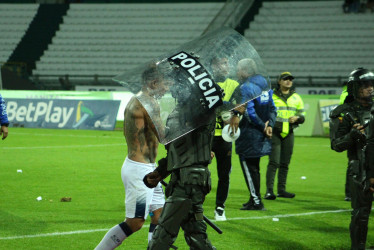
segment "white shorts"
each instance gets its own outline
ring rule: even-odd
[[[164,192],[160,183],[153,189],[148,188],[143,182],[143,179],[145,175],[151,172],[156,168],[156,164],[154,163],[147,164],[134,161],[131,160],[126,157],[121,170],[121,175],[122,179],[125,189],[125,194],[126,218],[142,218],[146,219],[149,212],[152,212],[164,206],[165,200]]]

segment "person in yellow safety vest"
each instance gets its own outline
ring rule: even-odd
[[[292,88],[294,78],[290,72],[282,72],[278,78],[278,87],[274,89],[273,98],[277,111],[276,123],[273,129],[272,144],[272,151],[269,158],[269,163],[267,167],[266,180],[267,191],[264,198],[268,200],[274,200],[276,197],[273,191],[274,181],[277,169],[278,169],[278,181],[277,190],[278,194],[277,197],[288,198],[294,198],[295,194],[286,191],[286,184],[289,167],[294,145],[294,135],[293,130],[305,121],[305,117],[304,104],[302,98]]]
[[[232,142],[225,141],[222,137],[222,130],[229,120],[232,114],[229,112],[217,115],[216,122],[215,135],[213,141],[212,150],[215,156],[217,164],[217,168],[218,180],[216,198],[216,207],[214,212],[215,220],[222,221],[226,221],[225,210],[225,202],[228,196],[229,188],[229,177],[231,170]],[[229,73],[228,58],[216,56],[211,61],[211,66],[214,78],[217,83],[224,91],[225,95],[223,99],[225,105],[234,105],[240,102],[239,95],[240,97],[240,90],[238,82],[227,77]]]
[[[347,96],[348,96],[347,86],[346,82],[343,87],[342,92],[340,96],[339,105],[343,104],[344,103]]]

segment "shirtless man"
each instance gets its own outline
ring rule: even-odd
[[[143,177],[154,170],[156,166],[155,162],[160,138],[163,134],[160,119],[160,110],[156,99],[164,95],[167,90],[164,79],[154,64],[144,71],[142,76],[143,88],[136,96],[132,97],[126,107],[124,114],[124,135],[126,139],[128,149],[128,153],[122,167],[121,174],[122,180],[124,184],[126,195],[125,203],[126,209],[126,217],[125,221],[115,226],[109,230],[96,248],[98,250],[109,249],[113,249],[117,247],[128,237],[133,233],[141,229],[149,212],[151,217],[148,240],[150,240],[165,202],[164,194],[160,184],[152,189],[147,188],[143,182]],[[152,112],[147,112],[144,106],[150,111],[152,107]]]

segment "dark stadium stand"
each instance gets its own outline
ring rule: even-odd
[[[96,4],[72,4],[48,49],[36,64],[36,68],[33,72],[34,75],[56,75],[61,74],[80,75],[116,75],[128,67],[133,67],[141,63],[145,63],[153,58],[162,54],[166,51],[200,36],[223,5],[218,3],[202,3],[188,4],[184,3],[170,4],[112,4],[108,5]]]
[[[13,62],[19,62],[21,61],[27,64],[27,73],[31,74],[33,69],[35,69],[35,62],[38,61],[43,54],[48,48],[48,46],[52,41],[52,39],[55,35],[56,31],[59,27],[62,22],[62,18],[66,13],[68,9],[69,5],[59,4],[57,5],[44,4],[40,5],[36,14],[30,24],[24,35],[12,53],[8,60],[8,61]]]
[[[344,14],[342,8],[343,1],[265,1],[247,30],[245,31],[245,35],[252,44],[258,51],[269,73],[274,78],[282,71],[290,71],[298,77],[298,84],[309,84],[325,86],[336,85],[340,78],[346,80],[348,73],[359,66],[374,69],[374,30],[372,25],[374,21],[374,14],[370,12],[353,14]],[[310,82],[311,77],[318,77],[314,81]]]
[[[124,5],[121,0],[101,1],[64,1],[72,4],[36,4],[32,1],[8,1],[0,0],[0,29],[2,33],[0,47],[0,62],[5,63],[4,68],[13,71],[22,77],[31,79],[37,88],[46,89],[68,89],[77,84],[94,85],[108,85],[115,84],[109,79],[124,70],[145,62],[203,34],[208,27],[213,27],[219,18],[232,13],[222,12],[230,3],[223,1],[185,2],[181,1],[127,1]],[[342,82],[353,68],[360,66],[374,69],[374,29],[370,24],[374,23],[374,13],[344,14],[342,10],[342,1],[256,1],[247,14],[235,28],[244,35],[258,51],[272,79],[281,72],[287,70],[298,76],[298,84],[318,86],[335,86]],[[244,2],[251,4],[255,1],[229,1],[233,5]],[[27,3],[25,4],[5,4],[8,2]],[[38,3],[57,2],[45,0]],[[12,87],[3,83],[3,87]]]

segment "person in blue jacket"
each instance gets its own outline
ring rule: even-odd
[[[262,76],[256,73],[257,69],[256,63],[251,58],[246,58],[239,61],[237,67],[237,75],[239,83],[241,84],[240,87],[241,94],[243,99],[242,102],[243,104],[247,100],[251,100],[257,97],[261,94],[263,90],[267,89],[267,84],[266,79]],[[254,84],[255,81],[258,84]]]
[[[262,94],[258,97],[248,102],[247,107],[239,126],[241,133],[239,137],[236,141],[236,152],[239,156],[240,162],[244,176],[250,195],[249,201],[243,204],[242,210],[265,210],[264,206],[261,200],[260,189],[260,157],[271,154],[271,145],[272,127],[274,126],[277,113],[272,97],[272,90],[268,91],[262,91]],[[249,91],[255,91],[267,89],[267,80],[262,76],[257,74],[248,78],[241,87],[242,93]]]
[[[0,93],[0,123],[1,127],[0,132],[0,137],[2,134],[2,140],[4,140],[8,135],[8,126],[9,124],[8,117],[7,115],[5,102]]]

